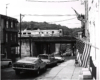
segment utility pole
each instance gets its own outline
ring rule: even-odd
[[[21,41],[22,43],[21,38],[21,26],[22,18],[25,16],[21,14],[20,15],[20,59],[21,57]]]
[[[21,13],[20,15],[20,59],[21,57]]]

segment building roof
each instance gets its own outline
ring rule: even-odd
[[[17,22],[19,21],[15,18],[8,16],[0,14],[1,18],[13,20]]]

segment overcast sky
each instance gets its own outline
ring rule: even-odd
[[[7,15],[18,19],[19,22],[20,15],[19,17],[20,12],[22,14],[30,14],[35,15],[33,14],[44,15],[68,15],[71,14],[69,15],[73,14],[71,15],[75,14],[75,13],[72,8],[73,7],[77,12],[81,14],[85,14],[85,8],[83,4],[82,6],[80,0],[79,1],[67,2],[31,2],[24,0],[0,0],[0,14],[6,15],[6,4],[8,4],[7,7]],[[77,20],[76,16],[75,15],[73,16],[30,16],[26,15],[28,16],[24,16],[22,20],[23,21],[29,21],[44,22],[44,21],[46,22],[58,24],[66,26],[70,28],[80,27],[81,26],[81,22]],[[52,1],[50,0],[32,0],[35,1]],[[69,0],[51,0],[54,1],[71,1]]]

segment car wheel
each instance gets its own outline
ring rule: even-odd
[[[38,76],[40,73],[40,69],[39,67],[36,73],[37,73]]]
[[[9,62],[8,66],[9,68],[12,64],[13,63]]]
[[[20,71],[19,70],[15,70],[16,75],[20,75]]]

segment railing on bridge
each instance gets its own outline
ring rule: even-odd
[[[98,48],[94,46],[85,40],[77,38],[76,39],[76,58],[80,66],[85,68],[89,68],[89,70],[91,73],[92,77],[95,77],[96,80],[96,67],[97,67],[94,62],[93,60],[93,56],[94,57],[96,57],[96,53],[93,52],[93,50],[98,50]],[[94,54],[94,56],[92,55],[90,54]],[[95,59],[96,59],[97,58],[95,58]]]

